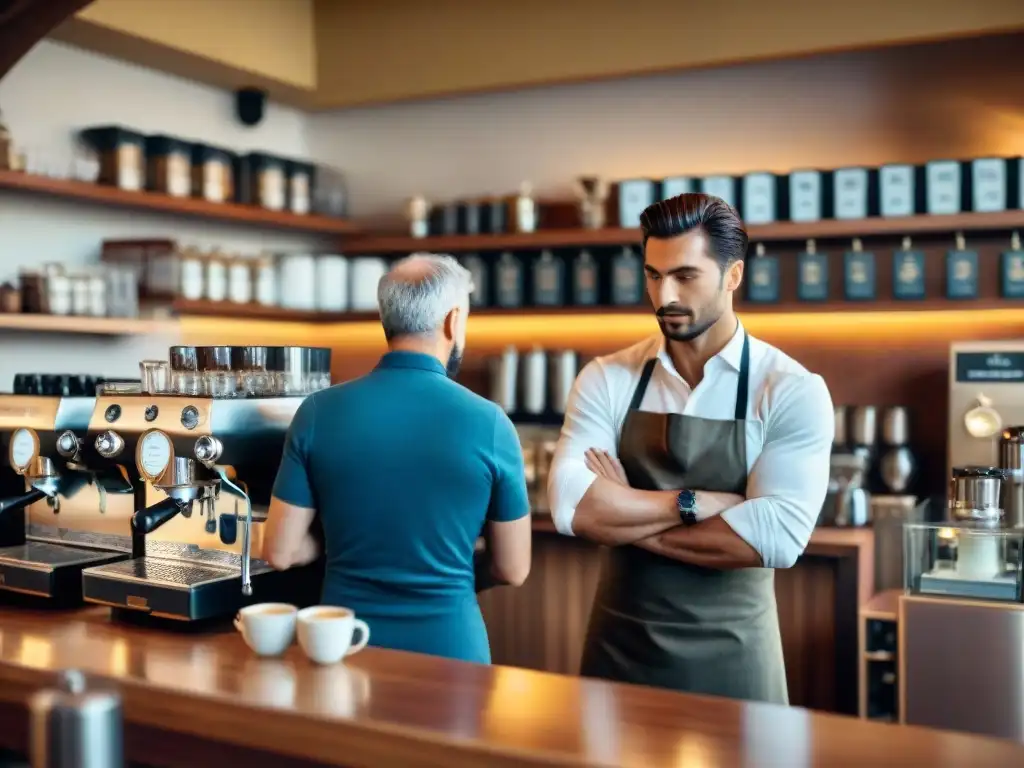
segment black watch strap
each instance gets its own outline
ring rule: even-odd
[[[677,505],[681,521],[685,525],[692,525],[698,522],[697,514],[696,499],[695,492],[685,489],[680,491],[677,497]]]

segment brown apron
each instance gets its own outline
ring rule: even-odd
[[[788,704],[788,694],[774,589],[774,570],[763,568],[717,570],[685,564],[630,545],[610,548],[604,563],[584,647],[580,674],[617,681],[734,698]],[[639,410],[657,359],[646,362],[622,428],[618,453],[632,488],[651,490],[688,490],[745,494],[747,476],[745,425],[749,395],[749,339],[745,334],[740,365],[734,420],[718,420],[675,414],[659,414]]]

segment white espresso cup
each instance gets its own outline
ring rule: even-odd
[[[314,606],[299,611],[297,632],[300,646],[309,658],[316,663],[325,665],[334,664],[342,659],[363,649],[369,641],[370,631],[366,622],[357,619],[351,609],[329,606]],[[357,642],[353,643],[353,637],[358,631],[359,635]]]
[[[264,603],[248,606],[240,610],[234,621],[234,625],[250,649],[260,656],[278,656],[284,653],[294,640],[296,631],[296,617],[299,610],[293,605],[281,603]]]

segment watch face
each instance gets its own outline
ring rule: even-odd
[[[678,499],[679,506],[681,511],[691,511],[695,505],[695,492],[688,490],[684,490],[680,492]]]

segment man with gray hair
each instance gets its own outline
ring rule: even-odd
[[[285,569],[314,562],[321,551],[309,528],[318,515],[323,526],[326,567],[322,603],[351,608],[370,625],[370,644],[489,664],[489,642],[475,593],[495,584],[521,585],[530,571],[531,522],[521,446],[514,426],[499,407],[452,381],[464,351],[472,281],[469,272],[449,255],[415,254],[397,262],[377,287],[380,316],[389,350],[368,375],[309,396],[299,408],[289,431],[269,510],[263,553],[274,568]],[[487,540],[483,556],[474,554],[479,536]]]

